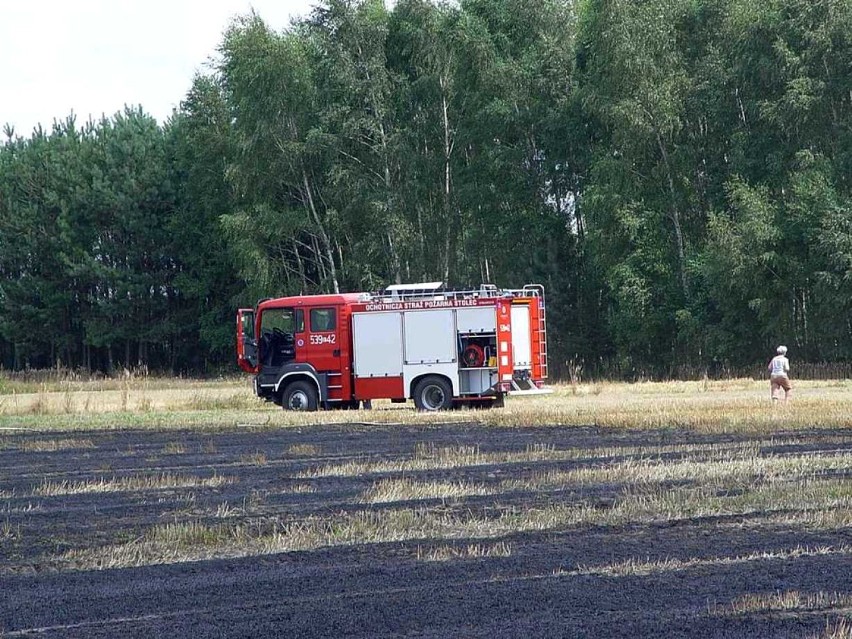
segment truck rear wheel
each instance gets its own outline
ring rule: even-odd
[[[432,412],[451,408],[453,399],[451,386],[447,380],[441,377],[433,376],[428,376],[419,381],[415,386],[413,395],[414,403],[418,410]]]
[[[284,410],[301,411],[316,411],[318,407],[318,398],[317,391],[314,385],[305,381],[295,381],[287,385],[282,395],[282,407]]]

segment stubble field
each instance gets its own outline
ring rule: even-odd
[[[565,637],[852,637],[852,382],[798,382],[793,403],[772,407],[765,384],[742,379],[729,382],[560,386],[551,396],[510,400],[502,410],[419,415],[412,408],[380,403],[375,410],[292,415],[256,401],[245,380],[213,382],[134,379],[98,382],[0,383],[0,637],[22,636]]]

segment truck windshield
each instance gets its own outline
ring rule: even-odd
[[[261,317],[261,333],[259,342],[260,358],[261,364],[265,366],[281,366],[296,358],[297,341],[294,334],[304,332],[304,313],[303,309],[283,308],[272,308],[263,310]]]
[[[261,322],[261,333],[266,334],[275,332],[292,333],[304,332],[304,317],[302,309],[282,308],[280,309],[267,309],[262,313]]]

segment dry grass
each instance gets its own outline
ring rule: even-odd
[[[852,556],[852,546],[842,546],[838,547],[826,546],[811,548],[798,546],[793,549],[757,552],[742,556],[699,558],[694,557],[685,559],[669,558],[654,560],[633,558],[611,564],[588,566],[581,565],[577,570],[562,574],[574,575],[627,576],[643,576],[673,572],[678,572],[691,569],[714,568],[768,561],[787,561],[806,557],[825,556],[848,557]]]
[[[21,531],[20,524],[14,525],[7,519],[0,524],[0,542],[16,541],[21,538]]]
[[[595,425],[608,428],[684,428],[704,432],[768,432],[790,429],[852,427],[852,381],[825,382],[795,381],[795,398],[787,406],[773,406],[769,400],[767,382],[744,380],[717,382],[620,383],[556,385],[553,395],[509,399],[505,409],[424,414],[386,402],[374,402],[375,411],[334,411],[315,414],[289,413],[262,402],[253,395],[247,378],[209,382],[182,380],[131,380],[117,387],[114,382],[81,382],[57,391],[48,386],[38,392],[6,394],[0,404],[0,424],[48,428],[52,427],[143,426],[160,428],[175,424],[186,425],[215,423],[227,426],[251,424],[266,427],[305,426],[318,423],[422,424],[456,422],[473,422],[496,427],[515,427],[553,425]],[[92,416],[110,414],[102,421]]]
[[[844,609],[852,608],[852,593],[826,592],[804,593],[797,591],[780,591],[772,593],[747,594],[731,602],[729,609],[730,613],[736,615],[775,612],[787,612],[820,611]]]
[[[135,542],[66,554],[53,559],[60,566],[82,568],[114,567],[314,549],[326,546],[421,540],[444,542],[478,539],[471,547],[493,548],[507,536],[532,531],[562,531],[576,527],[640,525],[721,517],[741,519],[734,525],[764,527],[768,524],[823,530],[840,530],[852,527],[852,452],[828,450],[819,453],[761,454],[762,446],[775,447],[799,440],[779,437],[739,442],[560,449],[544,444],[532,444],[522,451],[485,453],[475,446],[441,447],[417,444],[409,458],[326,465],[303,473],[303,477],[360,476],[381,473],[400,474],[380,479],[354,500],[361,504],[388,504],[425,500],[457,501],[469,496],[496,495],[487,515],[463,509],[405,505],[377,511],[366,509],[310,517],[294,524],[281,517],[257,517],[263,498],[248,500],[238,512],[227,504],[218,506],[215,517],[240,522],[210,526],[201,522],[183,522],[187,526],[153,530]],[[849,555],[849,547],[803,548],[742,556],[701,559],[628,560],[605,566],[578,567],[577,574],[640,575],[774,559],[789,560],[821,554]],[[45,483],[33,494],[50,495],[129,490],[215,486],[230,480],[161,475],[71,483]],[[562,460],[592,460],[592,465],[535,472],[497,482],[423,480],[409,476],[412,472]],[[525,492],[541,497],[569,486],[622,485],[621,491],[603,501],[576,499],[569,502],[537,502],[531,506],[500,506],[499,494]],[[464,544],[437,543],[432,561],[458,557]],[[313,492],[313,484],[304,482],[281,488],[283,492]],[[242,456],[240,463],[267,464],[264,453]],[[847,441],[847,437],[821,436],[824,445]],[[298,447],[300,454],[315,451]]]
[[[814,639],[852,639],[852,620],[846,617],[834,620],[827,620],[825,630],[821,633],[815,636]]]
[[[407,478],[387,479],[378,482],[363,494],[360,499],[361,503],[387,503],[417,500],[438,499],[444,500],[461,498],[473,495],[484,495],[493,494],[494,490],[486,486],[464,482],[422,482]]]
[[[719,443],[560,449],[547,445],[531,445],[524,451],[491,452],[485,453],[475,446],[439,447],[418,444],[411,458],[387,460],[354,460],[342,463],[322,465],[300,473],[301,477],[338,477],[453,469],[505,464],[626,458],[618,463],[568,471],[549,471],[516,481],[514,488],[521,489],[563,484],[644,482],[654,483],[687,479],[706,480],[715,475],[720,478],[727,476],[767,476],[772,473],[785,474],[795,471],[800,475],[852,468],[852,452],[826,456],[804,454],[797,456],[760,456],[761,448],[778,446],[786,440],[776,438],[763,440]],[[665,460],[662,456],[685,455],[683,460]]]
[[[286,453],[289,456],[311,457],[320,455],[322,451],[320,446],[312,444],[293,444],[287,448]]]
[[[166,411],[236,411],[257,410],[263,406],[252,393],[250,386],[245,380],[224,382],[220,381],[215,382],[162,379],[152,386],[132,383],[81,382],[60,390],[45,386],[34,392],[13,393],[8,395],[0,395],[0,416],[52,415],[56,416],[101,413],[134,413],[141,414]]]
[[[36,439],[34,440],[5,438],[0,440],[0,451],[5,450],[19,450],[25,452],[53,452],[78,449],[91,449],[96,447],[91,439],[85,438],[67,438],[45,439]]]
[[[7,395],[43,392],[56,392],[103,391],[128,389],[132,391],[170,389],[177,387],[190,389],[232,386],[246,381],[246,376],[238,373],[232,376],[205,380],[190,378],[151,375],[146,371],[121,371],[112,376],[105,376],[101,374],[87,374],[77,371],[62,369],[43,369],[14,372],[8,371],[0,371],[0,396]]]
[[[707,487],[626,492],[609,505],[582,502],[553,504],[540,507],[502,507],[495,503],[493,515],[420,507],[351,511],[309,517],[297,522],[264,518],[227,525],[208,526],[196,521],[185,535],[189,539],[202,539],[203,543],[166,544],[162,542],[160,531],[155,531],[134,542],[69,553],[52,559],[56,565],[82,569],[131,566],[316,549],[331,546],[423,540],[497,540],[523,532],[557,530],[561,531],[582,526],[618,526],[680,521],[725,516],[748,517],[751,525],[765,526],[769,522],[791,525],[790,511],[796,511],[796,525],[818,528],[846,528],[852,525],[852,481],[803,481],[772,482],[728,495],[722,495]],[[803,549],[788,552],[790,558],[820,553],[847,553],[848,547],[837,549]],[[608,568],[613,572],[645,569],[651,571],[655,568],[625,565]],[[682,568],[672,560],[657,566],[657,570]]]
[[[185,454],[187,451],[186,446],[181,442],[169,442],[164,446],[163,450],[163,454]]]
[[[814,478],[834,472],[844,472],[852,469],[852,452],[824,455],[811,454],[778,456],[773,455],[761,456],[755,452],[749,453],[746,449],[746,455],[740,458],[735,451],[724,451],[707,459],[689,458],[675,461],[669,460],[636,458],[604,465],[574,469],[565,471],[553,470],[532,474],[525,478],[504,482],[505,489],[524,490],[552,490],[568,487],[601,484],[623,484],[637,486],[670,482],[693,482],[718,486],[742,484],[751,481],[769,481],[776,479]]]
[[[216,510],[213,514],[213,517],[225,519],[245,515],[245,510],[237,508],[225,502],[224,503],[219,504]]]
[[[781,614],[798,616],[819,614],[826,615],[826,625],[825,630],[815,635],[810,635],[810,639],[852,639],[852,624],[846,616],[830,618],[832,614],[848,615],[852,607],[852,594],[844,592],[802,592],[794,590],[766,593],[750,593],[742,596],[723,606],[711,605],[709,610],[710,616],[731,616]]]
[[[278,488],[276,492],[280,494],[308,494],[317,492],[316,487],[309,483],[293,482],[295,483],[288,483]]]
[[[446,545],[427,547],[418,546],[416,550],[416,559],[422,561],[437,562],[464,559],[473,559],[503,557],[510,557],[513,552],[513,545],[505,542],[499,542],[492,544],[477,543],[458,546],[452,545]]]
[[[43,482],[31,494],[45,496],[102,492],[186,489],[187,508],[172,523],[153,527],[134,540],[44,558],[58,568],[106,568],[245,556],[355,544],[416,542],[418,560],[429,561],[508,556],[514,551],[506,539],[528,531],[561,531],[590,526],[644,526],[672,522],[724,520],[737,528],[780,526],[841,532],[852,527],[852,451],[840,447],[850,440],[842,433],[808,435],[807,442],[820,443],[820,452],[782,451],[785,445],[803,443],[793,431],[816,427],[849,428],[851,384],[797,382],[795,401],[786,407],[772,407],[764,384],[738,379],[728,383],[606,384],[559,387],[554,395],[509,401],[505,410],[459,411],[431,416],[377,401],[378,410],[293,414],[260,403],[243,382],[206,386],[189,384],[169,389],[133,386],[94,392],[59,393],[54,407],[48,393],[37,393],[38,418],[30,405],[13,408],[6,395],[0,423],[18,422],[43,428],[90,429],[133,426],[156,428],[300,427],[320,423],[352,423],[363,429],[464,422],[499,428],[551,425],[597,425],[615,429],[680,427],[706,433],[736,432],[757,435],[748,441],[564,448],[540,442],[515,451],[484,451],[477,446],[416,445],[407,456],[322,463],[276,485],[280,493],[312,492],[330,482],[312,482],[313,478],[367,478],[359,493],[347,495],[340,512],[325,512],[296,522],[264,502],[265,493],[255,492],[239,507],[229,503],[198,507],[192,488],[219,486],[235,480],[225,477],[202,478],[167,474],[121,478],[105,477],[86,482]],[[644,559],[632,558],[607,565],[578,567],[570,574],[646,575],[764,561],[790,561],[822,554],[848,560],[849,546],[790,549],[728,557]],[[82,437],[30,440],[51,451],[88,447]],[[294,444],[283,451],[282,457],[318,457],[323,451],[314,444]],[[227,463],[262,466],[277,462],[259,450]],[[89,414],[77,413],[82,393],[89,393],[92,407],[112,393],[116,396]],[[474,510],[462,503],[470,496],[491,496],[486,507]],[[22,448],[24,441],[10,436],[0,440],[0,448]],[[187,452],[182,442],[166,443],[163,455]],[[739,609],[783,604],[746,600],[736,603]],[[816,606],[820,602],[799,594],[799,607]],[[498,471],[486,481],[463,475]],[[214,442],[201,444],[203,452],[216,453]],[[177,496],[169,493],[162,501],[173,505]],[[560,491],[578,489],[569,501]],[[141,398],[151,403],[148,409],[138,409]],[[510,492],[513,505],[500,502]]]
[[[417,444],[412,458],[374,461],[364,460],[354,460],[339,464],[328,464],[303,472],[300,477],[334,477],[357,476],[398,472],[402,473],[429,470],[442,470],[508,463],[578,459],[591,452],[580,449],[557,449],[551,446],[538,444],[529,446],[525,451],[513,452],[483,453],[478,446],[437,447],[429,444]],[[594,449],[594,455],[616,455],[627,449]]]
[[[139,475],[117,478],[100,478],[92,480],[75,482],[67,481],[58,482],[44,481],[31,493],[35,496],[53,496],[98,493],[139,491],[190,488],[217,487],[235,482],[234,478],[217,475],[206,478],[191,476],[164,473],[157,475]]]
[[[677,382],[580,386],[576,393],[568,386],[558,386],[554,394],[510,403],[509,408],[491,422],[498,425],[548,424],[593,425],[611,428],[665,428],[676,427],[707,432],[756,432],[783,429],[825,427],[851,427],[852,421],[848,406],[852,397],[852,382],[795,382],[795,399],[786,405],[774,406],[768,399],[768,383],[748,380],[735,380],[723,382]]]
[[[369,461],[365,460],[355,460],[339,464],[324,465],[304,472],[298,476],[308,478],[358,476],[394,472],[409,472],[421,470],[435,470],[477,466],[495,462],[498,456],[482,454],[476,446],[438,447],[417,445],[413,458],[409,459]],[[507,457],[501,456],[501,461],[507,461]]]
[[[240,463],[248,465],[260,466],[264,466],[268,463],[268,459],[265,453],[261,451],[257,451],[253,453],[240,455]]]
[[[60,558],[63,563],[79,568],[89,568],[104,569],[132,566],[150,565],[152,557],[156,556],[159,560],[153,563],[172,563],[181,561],[190,553],[194,556],[202,557],[206,548],[215,548],[229,539],[229,528],[225,526],[210,526],[194,521],[180,523],[171,523],[152,527],[141,537],[128,543],[95,550],[70,551]]]

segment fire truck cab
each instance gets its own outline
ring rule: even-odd
[[[312,411],[321,408],[355,408],[371,399],[387,399],[400,403],[412,398],[418,409],[428,411],[445,410],[457,405],[501,406],[506,393],[536,394],[548,391],[542,387],[547,375],[547,352],[544,291],[540,285],[530,285],[518,290],[503,290],[487,284],[473,290],[447,291],[440,282],[390,286],[382,292],[296,296],[261,301],[255,309],[240,309],[237,314],[237,361],[242,370],[254,374],[255,394],[288,410]]]

